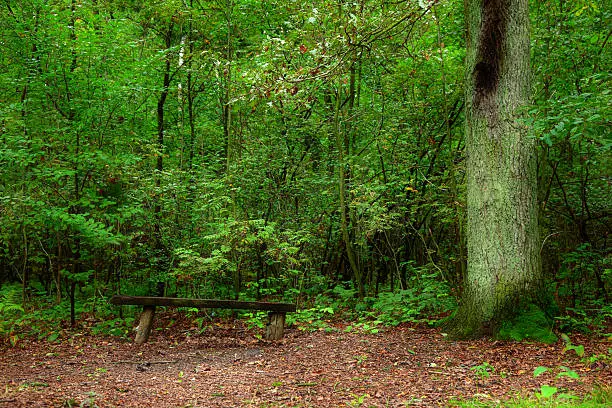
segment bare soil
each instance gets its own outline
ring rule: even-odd
[[[475,397],[489,401],[503,400],[521,395],[534,395],[544,383],[559,388],[559,392],[582,396],[599,386],[609,388],[612,384],[609,349],[612,345],[609,341],[571,335],[573,343],[585,345],[585,357],[600,356],[591,359],[578,357],[573,351],[564,352],[563,342],[552,345],[485,340],[456,342],[446,340],[440,329],[408,325],[386,329],[376,334],[344,332],[348,323],[337,323],[331,332],[288,329],[283,340],[273,343],[261,340],[261,331],[245,329],[240,322],[215,323],[201,334],[189,327],[156,331],[148,344],[136,345],[126,340],[75,333],[66,334],[60,343],[36,342],[21,342],[16,347],[0,346],[0,407],[318,407],[362,406],[367,407],[452,406],[452,401]],[[539,365],[551,369],[537,377],[532,374]],[[562,373],[569,370],[579,374],[579,380]]]

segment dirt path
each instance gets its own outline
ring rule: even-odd
[[[375,335],[344,333],[342,324],[337,331],[310,333],[290,329],[282,343],[272,344],[259,340],[248,330],[216,327],[201,334],[190,336],[155,333],[150,343],[139,346],[120,340],[75,335],[59,344],[28,343],[21,347],[0,349],[0,407],[58,407],[62,406],[105,407],[324,407],[357,406],[370,407],[445,406],[450,399],[475,396],[493,401],[514,396],[519,393],[532,394],[543,384],[554,385],[564,392],[580,396],[597,385],[612,386],[612,374],[608,342],[598,342],[582,337],[572,337],[573,343],[585,345],[585,357],[601,355],[593,361],[581,359],[572,352],[563,353],[563,344],[547,345],[489,341],[447,342],[439,330],[420,327],[401,327],[387,330]],[[538,365],[552,369],[534,379],[533,371]],[[570,369],[581,377],[576,379],[568,375],[556,376]]]

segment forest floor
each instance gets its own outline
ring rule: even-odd
[[[138,345],[123,339],[71,332],[59,342],[20,342],[16,347],[0,346],[0,407],[313,407],[358,407],[455,406],[457,401],[476,398],[491,404],[520,396],[534,396],[544,384],[557,387],[559,393],[582,396],[599,387],[609,390],[612,385],[612,368],[609,340],[572,335],[572,343],[584,346],[585,352],[582,358],[573,351],[564,351],[564,342],[548,345],[525,342],[507,342],[487,340],[454,342],[446,340],[441,330],[418,325],[387,328],[376,334],[345,332],[348,323],[335,323],[332,330],[310,332],[289,328],[283,340],[275,343],[260,340],[262,331],[246,329],[240,321],[226,321],[211,325],[201,334],[187,322],[176,324],[170,329],[154,332],[148,344]],[[542,375],[534,376],[536,367],[548,367]],[[164,324],[164,318],[157,320],[158,328]]]

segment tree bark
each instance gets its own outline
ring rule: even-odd
[[[144,306],[140,318],[139,325],[133,330],[136,332],[135,341],[136,344],[142,344],[147,342],[151,332],[156,308],[155,306]]]
[[[530,58],[528,0],[466,0],[467,32],[466,91],[467,199],[468,215],[467,224],[468,270],[462,299],[454,319],[451,323],[451,333],[458,338],[477,337],[496,333],[502,322],[516,314],[518,306],[533,299],[540,282],[540,265],[537,208],[536,150],[535,141],[529,138],[525,124],[521,122],[529,97]]]

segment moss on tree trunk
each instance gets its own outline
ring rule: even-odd
[[[467,223],[468,268],[462,299],[457,312],[450,325],[452,335],[459,338],[476,337],[495,333],[503,321],[513,316],[518,310],[518,306],[535,295],[540,282],[540,270],[537,205],[535,141],[528,137],[527,128],[521,119],[529,99],[529,25],[527,0],[467,0],[466,11],[468,29],[466,84],[467,191],[468,218]]]

